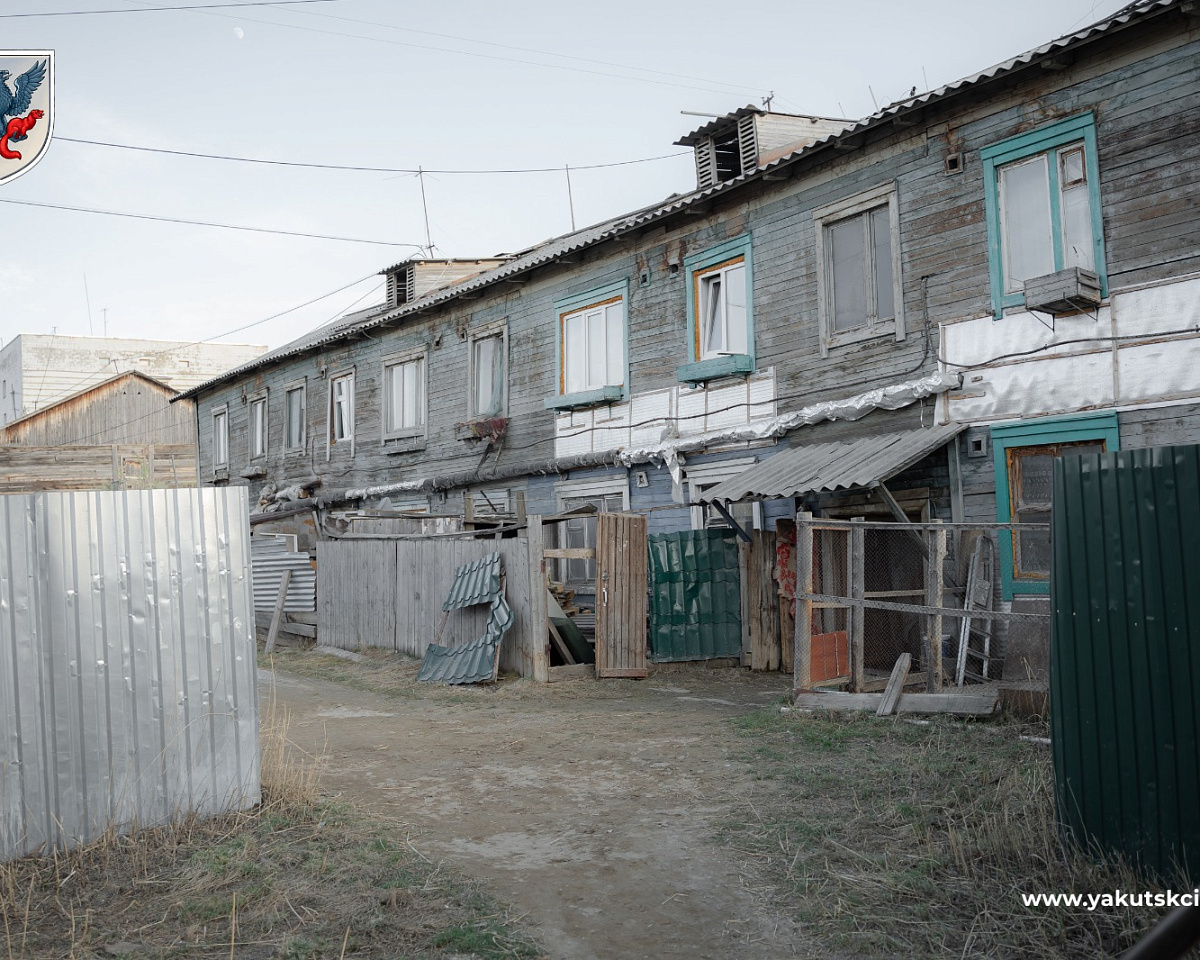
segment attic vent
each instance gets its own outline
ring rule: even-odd
[[[703,189],[713,186],[714,181],[713,173],[714,169],[712,145],[711,139],[705,139],[695,144],[694,151],[696,166],[698,188]]]
[[[756,115],[750,114],[738,119],[738,141],[740,150],[739,167],[738,174],[755,169],[758,163],[759,152],[756,131]]]
[[[397,276],[395,272],[386,274],[386,300],[390,308],[399,305]]]

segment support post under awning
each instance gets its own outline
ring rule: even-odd
[[[883,481],[876,481],[870,486],[880,497],[899,523],[911,524],[910,520],[894,497],[887,488]],[[924,538],[916,530],[908,530],[909,534],[916,544],[921,550],[923,555],[928,556],[929,550]]]

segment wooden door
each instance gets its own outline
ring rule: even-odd
[[[596,560],[596,675],[600,678],[643,678],[648,676],[646,619],[647,615],[647,520],[644,516],[618,513],[602,513],[597,516]]]

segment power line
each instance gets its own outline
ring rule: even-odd
[[[299,161],[254,158],[231,155],[222,155],[60,136],[56,135],[53,140],[135,151],[203,159],[313,169],[398,174],[486,175],[560,173],[562,167],[479,169],[400,168],[359,165],[315,163]],[[689,151],[616,162],[571,166],[574,171],[612,168],[689,156]]]
[[[41,202],[0,198],[1,203],[127,218],[142,220],[209,227],[249,232],[324,240],[421,249],[421,245],[418,244],[336,236],[197,220],[182,218],[124,212]]]
[[[236,7],[265,6],[282,6],[303,4],[339,2],[341,0],[250,0],[245,3],[224,3],[112,9],[9,13],[0,14],[0,19],[97,15],[174,11],[189,11]]]

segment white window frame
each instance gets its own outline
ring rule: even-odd
[[[574,499],[590,499],[620,495],[622,499],[622,510],[626,512],[630,511],[630,481],[628,475],[617,474],[606,477],[560,482],[555,488],[558,509],[560,513],[567,511],[566,501]],[[582,579],[568,579],[569,561],[562,559],[556,572],[561,582],[570,585],[595,587],[594,561],[588,561],[593,574]]]
[[[814,210],[813,217],[817,249],[817,281],[821,355],[826,356],[832,347],[890,335],[898,342],[905,339],[905,330],[900,242],[900,230],[896,184],[890,183]],[[840,222],[865,215],[884,206],[888,209],[890,237],[894,317],[881,319],[870,316],[875,295],[874,244],[867,244],[867,269],[872,282],[867,284],[868,304],[864,324],[842,331],[834,331],[832,303],[833,287],[829,259],[831,248],[826,240],[828,229]]]
[[[227,474],[229,466],[229,424],[228,403],[212,407],[212,435],[211,446],[213,474]],[[218,457],[218,453],[223,453],[223,457]],[[217,438],[221,440],[220,445]]]
[[[251,462],[264,460],[267,456],[269,449],[269,416],[268,393],[264,391],[248,397],[247,408],[248,419],[247,424],[248,458]],[[258,438],[255,419],[256,408],[260,403],[262,408],[262,450],[256,452],[255,445]]]
[[[468,418],[474,420],[495,417],[507,418],[509,398],[509,369],[508,326],[506,320],[487,325],[471,332],[468,338]],[[476,391],[476,343],[494,337],[500,338],[503,361],[504,384],[502,390],[501,408],[499,412],[486,414],[479,412]]]
[[[685,468],[685,477],[688,487],[692,530],[702,530],[708,528],[708,511],[711,505],[699,503],[699,497],[706,490],[720,483],[735,477],[758,462],[758,457],[753,456],[733,459],[710,464],[690,465]],[[763,528],[762,506],[760,501],[755,501],[752,505],[752,528],[758,530]]]
[[[627,314],[624,294],[617,294],[593,303],[561,312],[559,318],[559,331],[561,350],[559,361],[560,371],[560,395],[582,394],[608,387],[624,387],[627,379]],[[583,339],[584,347],[583,368],[588,382],[576,389],[572,389],[568,381],[569,367],[567,328],[572,319],[583,317]],[[590,367],[588,350],[590,339],[587,334],[588,319],[598,312],[602,313],[601,322],[605,327],[604,347],[606,376],[602,382],[592,383],[588,374]],[[608,311],[616,306],[620,308],[620,356],[616,358],[619,378],[614,381],[606,375],[611,359],[608,350],[607,326],[609,322]]]
[[[380,420],[382,440],[419,439],[423,440],[427,435],[428,415],[428,396],[429,374],[428,355],[425,349],[390,354],[382,359],[381,412]],[[420,423],[412,427],[404,427],[388,431],[388,419],[391,408],[391,398],[392,387],[390,370],[413,363],[420,363]]]
[[[344,444],[349,447],[350,455],[354,456],[355,428],[355,388],[356,370],[350,369],[329,375],[328,405],[327,410],[328,417],[326,434],[327,438],[327,459],[331,458],[333,449],[337,446]],[[335,393],[339,382],[349,382],[348,405],[348,416],[349,432],[343,437],[335,438]]]
[[[752,328],[748,303],[750,295],[749,284],[749,267],[743,254],[731,260],[711,267],[696,269],[693,273],[693,282],[695,286],[695,305],[698,345],[698,360],[709,360],[728,355],[751,355],[750,340],[752,336]],[[728,280],[729,274],[735,270],[743,271],[741,284],[746,296],[747,304],[744,331],[745,340],[738,350],[729,344],[728,295],[731,285]],[[709,300],[706,292],[718,278],[721,285],[722,313],[724,348],[720,350],[712,350],[706,341],[708,308]]]
[[[284,387],[283,436],[283,447],[285,454],[295,454],[304,452],[307,445],[307,379],[301,379],[288,384]],[[289,399],[292,394],[297,392],[301,395],[300,440],[299,445],[289,445],[291,434],[291,409]]]

